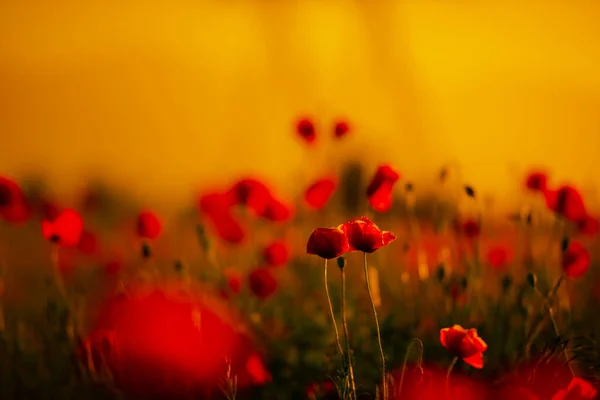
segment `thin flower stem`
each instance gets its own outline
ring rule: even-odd
[[[341,343],[338,327],[336,321],[332,303],[329,290],[328,283],[328,261],[326,258],[325,260],[324,277],[325,289],[329,307],[331,317],[336,338],[337,347],[340,354],[344,361],[344,352]]]
[[[449,399],[450,397],[450,376],[458,360],[458,357],[454,357],[447,371],[446,378],[446,398]]]
[[[67,295],[62,274],[60,270],[59,259],[59,254],[60,248],[58,244],[53,244],[51,250],[50,256],[54,274],[55,282],[60,294],[66,302],[67,299]]]
[[[387,400],[388,396],[387,387],[387,382],[385,362],[385,356],[382,345],[380,329],[376,307],[373,298],[369,278],[367,260],[367,254],[365,251],[364,256],[364,271],[366,282],[367,289],[372,307],[374,317],[376,326],[378,343],[380,352],[381,360],[382,382],[383,400]]]
[[[421,363],[422,359],[424,350],[424,346],[421,340],[415,337],[411,342],[407,348],[403,363],[397,395],[400,400],[404,380],[405,372],[410,352],[414,345],[417,344],[419,345],[421,349],[417,366],[423,373]]]
[[[342,318],[344,333],[346,348],[346,354],[348,366],[349,377],[351,386],[352,398],[356,400],[357,396],[354,373],[352,361],[352,354],[350,346],[349,331],[347,323],[346,300],[346,279],[345,268],[340,268],[341,274],[341,292],[342,314]]]

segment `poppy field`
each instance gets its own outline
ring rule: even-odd
[[[48,193],[52,183],[0,175],[0,399],[334,399],[351,400],[448,399],[579,400],[596,398],[600,375],[598,303],[600,299],[598,221],[578,186],[555,181],[544,169],[533,169],[513,184],[523,191],[524,204],[499,220],[489,217],[477,189],[461,179],[452,166],[440,166],[435,191],[427,190],[403,174],[401,161],[371,168],[349,159],[324,168],[318,179],[297,179],[297,195],[284,194],[264,177],[239,174],[239,179],[193,193],[189,208],[167,218],[150,204],[140,204],[106,185],[92,185],[72,204],[57,204]],[[336,143],[353,134],[351,122],[339,120],[327,131],[318,131],[310,117],[293,121],[290,134],[310,153],[326,137]]]

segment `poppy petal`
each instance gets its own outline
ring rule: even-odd
[[[482,353],[476,353],[475,355],[465,358],[462,360],[474,368],[478,369],[482,369],[484,364],[483,355]]]

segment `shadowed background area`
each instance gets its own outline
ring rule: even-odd
[[[600,3],[589,1],[517,2],[435,1],[405,2],[334,1],[203,1],[169,3],[147,2],[35,2],[7,0],[0,3],[0,170],[15,175],[41,170],[59,196],[69,198],[92,176],[99,176],[128,189],[151,204],[178,207],[191,199],[192,190],[244,172],[264,175],[293,193],[289,178],[317,155],[324,157],[328,147],[306,152],[293,133],[293,121],[302,114],[316,118],[321,139],[331,138],[331,126],[338,116],[352,123],[353,137],[328,149],[363,158],[368,165],[391,161],[409,178],[426,185],[434,181],[435,171],[446,162],[459,162],[465,178],[483,193],[500,197],[506,205],[518,189],[517,181],[532,164],[548,166],[556,179],[570,179],[581,186],[592,207],[599,201],[597,163],[600,148]]]

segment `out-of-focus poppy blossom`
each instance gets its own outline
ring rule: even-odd
[[[98,249],[98,239],[96,235],[88,231],[84,231],[80,237],[78,245],[78,249],[83,253],[88,255],[92,255],[96,253]]]
[[[60,214],[60,208],[54,203],[48,200],[44,199],[43,198],[40,205],[40,209],[42,216],[43,219],[53,220],[54,219]]]
[[[346,235],[349,245],[349,251],[361,251],[367,253],[371,253],[382,247],[387,245],[394,241],[396,238],[394,234],[388,231],[381,231],[378,226],[365,216],[360,218],[340,225],[339,229]]]
[[[573,222],[579,221],[587,217],[587,213],[582,196],[577,189],[569,185],[565,185],[556,190],[546,190],[544,194],[547,206],[551,211],[564,218]]]
[[[344,232],[339,228],[316,228],[311,234],[307,242],[307,253],[318,256],[325,259],[332,259],[340,256],[349,250],[349,242]]]
[[[116,258],[111,260],[106,263],[104,268],[107,274],[110,275],[115,275],[119,273],[122,269],[123,268],[123,264],[121,260]]]
[[[0,216],[7,222],[16,225],[28,222],[32,215],[31,207],[27,203],[25,200],[13,204],[8,208],[6,208]]]
[[[350,128],[349,124],[345,121],[339,121],[335,123],[334,128],[334,137],[338,139],[340,139],[344,137],[350,132]]]
[[[290,220],[293,216],[294,212],[291,206],[281,201],[274,197],[270,197],[262,214],[260,214],[261,217],[269,221],[276,222],[285,222]]]
[[[234,205],[244,206],[251,210],[258,216],[264,213],[272,197],[270,190],[265,184],[256,179],[250,178],[245,178],[234,184],[226,195],[230,197]]]
[[[310,119],[306,118],[301,118],[303,119],[298,120],[296,124],[296,131],[299,136],[305,141],[310,144],[316,141],[316,130],[314,124]]]
[[[329,201],[333,195],[337,187],[336,180],[330,177],[326,177],[318,180],[312,184],[306,189],[304,198],[306,203],[310,208],[315,209],[320,209],[324,207]]]
[[[219,215],[229,213],[234,200],[232,196],[227,193],[222,193],[215,192],[201,195],[198,201],[198,206],[200,211],[206,215]]]
[[[240,385],[248,383],[247,359],[255,353],[251,339],[235,330],[240,321],[233,321],[226,312],[227,308],[215,298],[204,296],[201,302],[193,296],[178,296],[175,290],[164,289],[153,293],[109,298],[102,306],[95,326],[96,330],[109,330],[114,332],[120,356],[111,363],[110,368],[120,389],[135,398],[184,398],[195,392],[197,398],[206,398],[205,391],[218,389],[224,378],[227,358],[231,361],[233,374],[238,376]]]
[[[152,239],[156,239],[160,234],[162,230],[162,225],[157,215],[150,211],[143,211],[138,215],[137,224],[137,231],[138,235],[142,238]]]
[[[224,272],[227,283],[231,291],[235,294],[239,294],[241,290],[242,286],[242,278],[241,274],[237,271],[231,268],[227,268]]]
[[[42,220],[42,233],[45,239],[59,244],[66,247],[73,247],[78,245],[81,236],[83,232],[83,221],[80,215],[73,209],[65,209],[53,220]]]
[[[552,398],[552,400],[591,400],[596,398],[597,394],[597,390],[588,382],[578,377],[574,377],[571,381],[566,389],[558,391]]]
[[[399,180],[400,176],[390,165],[380,165],[367,188],[367,198],[368,196],[370,206],[376,211],[381,212],[385,212],[391,207],[392,203],[393,190],[395,183]]]
[[[540,400],[540,398],[529,389],[524,387],[515,386],[503,388],[497,393],[498,397],[495,397],[499,400],[501,399],[522,400]]]
[[[9,179],[4,177],[0,177],[0,216],[2,216],[6,210],[10,209],[16,203],[23,201],[24,197],[21,189],[17,183]]]
[[[256,354],[251,354],[248,358],[246,362],[246,370],[253,384],[261,386],[271,381],[272,378],[271,375],[266,368],[260,356]]]
[[[541,192],[545,192],[548,188],[548,177],[546,173],[537,171],[529,174],[525,181],[525,185],[529,190]]]
[[[479,237],[481,230],[480,224],[477,221],[470,219],[466,221],[460,226],[460,229],[465,236],[466,237],[470,239],[473,239]]]
[[[240,221],[230,213],[225,213],[221,214],[216,214],[207,216],[209,222],[214,229],[216,234],[224,241],[230,244],[239,244],[243,242],[245,237],[245,231]]]
[[[589,253],[581,243],[575,241],[571,241],[566,249],[563,253],[561,262],[562,268],[566,276],[573,278],[577,278],[583,276],[589,268],[591,260]]]
[[[504,270],[510,261],[510,256],[509,252],[507,248],[502,246],[496,246],[489,249],[487,255],[487,260],[489,264],[493,267],[498,270]]]
[[[577,226],[578,232],[584,235],[592,236],[598,233],[599,227],[599,223],[597,219],[589,215],[577,221]]]
[[[248,279],[249,286],[253,294],[260,299],[265,299],[270,297],[277,291],[278,285],[277,281],[273,275],[270,269],[266,268],[256,268],[249,274]]]
[[[488,346],[478,335],[476,329],[465,329],[459,325],[454,325],[453,327],[440,329],[440,342],[448,351],[453,356],[462,358],[468,364],[475,368],[479,369],[483,368],[483,353],[487,350]]]
[[[263,253],[263,257],[266,263],[270,266],[274,266],[276,267],[284,265],[288,262],[290,249],[288,245],[283,241],[274,241],[264,248]]]

